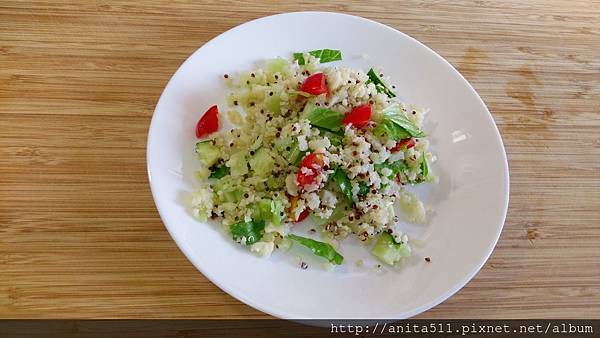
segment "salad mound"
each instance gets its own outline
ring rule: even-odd
[[[265,63],[264,67],[234,76],[223,75],[228,87],[226,117],[236,127],[218,132],[221,115],[217,106],[213,106],[202,116],[196,127],[197,142],[195,148],[200,164],[197,174],[201,185],[192,198],[193,214],[200,220],[219,218],[232,239],[262,256],[268,256],[275,248],[286,249],[293,242],[306,247],[332,264],[342,264],[343,258],[334,244],[348,236],[356,236],[365,243],[376,237],[371,253],[389,266],[400,262],[411,253],[408,237],[398,228],[401,215],[406,222],[425,223],[426,212],[423,203],[404,187],[435,180],[429,165],[436,158],[428,151],[428,141],[422,127],[425,110],[400,102],[384,74],[371,69],[366,72],[342,67],[326,67],[321,64],[342,59],[341,51],[326,49],[294,54],[294,60],[276,58]],[[290,233],[308,216],[320,229],[321,241]],[[394,206],[400,203],[402,214],[395,215]]]

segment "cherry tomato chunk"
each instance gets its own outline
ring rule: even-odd
[[[208,109],[200,119],[197,123],[196,128],[196,134],[197,138],[201,138],[210,134],[218,130],[219,123],[218,120],[218,109],[217,105],[214,105]]]
[[[342,124],[346,125],[351,123],[355,128],[361,128],[367,125],[370,120],[372,113],[372,109],[370,104],[364,104],[353,108],[350,112],[346,114],[342,122]]]
[[[416,143],[414,138],[408,138],[398,141],[394,147],[390,149],[391,152],[395,152],[399,151],[403,149],[409,149],[415,146]]]
[[[328,88],[326,84],[326,78],[324,73],[316,73],[306,78],[300,87],[301,91],[314,95],[319,95],[328,92]]]

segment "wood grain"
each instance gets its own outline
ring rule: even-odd
[[[419,318],[477,317],[482,318],[600,318],[600,1],[376,1],[286,2],[267,1],[143,2],[112,1],[50,2],[4,0],[0,4],[0,318],[230,318],[267,317],[220,291],[191,266],[170,238],[157,215],[147,183],[145,157],[146,133],[155,104],[164,86],[181,62],[199,46],[223,31],[254,18],[285,11],[310,10],[338,11],[374,19],[411,35],[437,51],[461,71],[486,101],[503,135],[509,159],[511,182],[510,208],[502,236],[488,263],[463,290]]]

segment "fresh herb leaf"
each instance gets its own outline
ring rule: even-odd
[[[308,119],[313,126],[320,127],[328,130],[333,132],[337,132],[341,128],[344,115],[343,113],[333,110],[325,108],[316,108],[309,113],[306,118]]]
[[[340,168],[337,168],[332,176],[332,178],[333,182],[337,184],[341,191],[349,202],[353,204],[352,188],[351,183],[345,172]]]
[[[362,196],[363,196],[369,193],[370,191],[370,187],[367,183],[363,181],[359,181],[358,186],[359,186],[359,190],[357,194],[357,195]]]
[[[429,175],[429,168],[428,163],[424,152],[421,157],[420,166],[423,180],[426,180]]]
[[[391,170],[393,172],[387,177],[392,177],[397,175],[399,173],[406,169],[406,164],[401,160],[393,162],[391,162],[387,161],[382,163],[374,164],[374,169],[380,174],[383,168],[387,168]]]
[[[367,73],[369,80],[365,83],[371,83],[375,84],[378,93],[384,92],[387,96],[391,98],[396,97],[396,94],[392,92],[378,76],[372,67]]]
[[[373,130],[373,134],[378,136],[382,136],[386,135],[390,139],[395,140],[399,140],[404,139],[410,137],[410,133],[403,128],[392,121],[388,119],[383,118]]]
[[[340,50],[325,49],[315,50],[307,52],[314,57],[319,59],[320,63],[324,63],[341,60],[342,59],[342,55]],[[306,63],[304,58],[303,53],[294,53],[294,59],[297,60],[299,65],[303,65]]]
[[[229,174],[230,172],[230,168],[223,164],[224,165],[214,166],[210,168],[211,172],[210,176],[207,178],[211,179],[209,178],[219,179]]]
[[[400,111],[400,109],[391,109],[383,112],[383,120],[386,120],[394,122],[397,125],[401,127],[413,137],[423,137],[427,135]]]
[[[344,257],[337,252],[330,244],[318,241],[308,238],[291,234],[287,237],[306,247],[310,249],[316,255],[322,257],[326,259],[331,263],[338,265],[342,264]]]
[[[263,221],[254,222],[253,220],[249,222],[242,222],[234,224],[230,226],[230,231],[232,236],[235,241],[241,241],[245,239],[244,245],[249,245],[253,244],[257,242],[261,239],[264,234],[265,222]]]

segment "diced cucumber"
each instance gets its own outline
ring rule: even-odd
[[[239,151],[232,154],[226,164],[230,169],[230,174],[233,176],[242,176],[248,172],[247,164],[245,156],[245,151]]]
[[[195,151],[198,157],[201,162],[205,167],[209,167],[216,163],[219,158],[219,150],[216,146],[212,144],[212,140],[206,140],[204,141],[200,141],[196,143],[195,147]]]
[[[281,224],[282,216],[284,208],[282,202],[268,199],[261,199],[253,205],[253,219],[263,221],[269,222],[277,226]]]
[[[265,176],[271,173],[273,169],[274,165],[274,160],[269,153],[268,148],[259,148],[256,152],[252,158],[250,158],[249,162],[250,166],[255,173],[260,176]]]
[[[393,265],[404,258],[410,256],[411,251],[409,246],[405,243],[400,244],[395,242],[393,236],[386,232],[383,232],[379,237],[372,250],[371,253],[386,264]]]
[[[269,96],[264,100],[265,108],[269,111],[275,114],[279,114],[281,110],[281,100],[279,95],[272,95],[274,96]]]
[[[286,59],[279,57],[268,61],[266,65],[266,70],[270,73],[277,73],[277,72],[281,73],[285,71],[289,63],[290,62]]]

